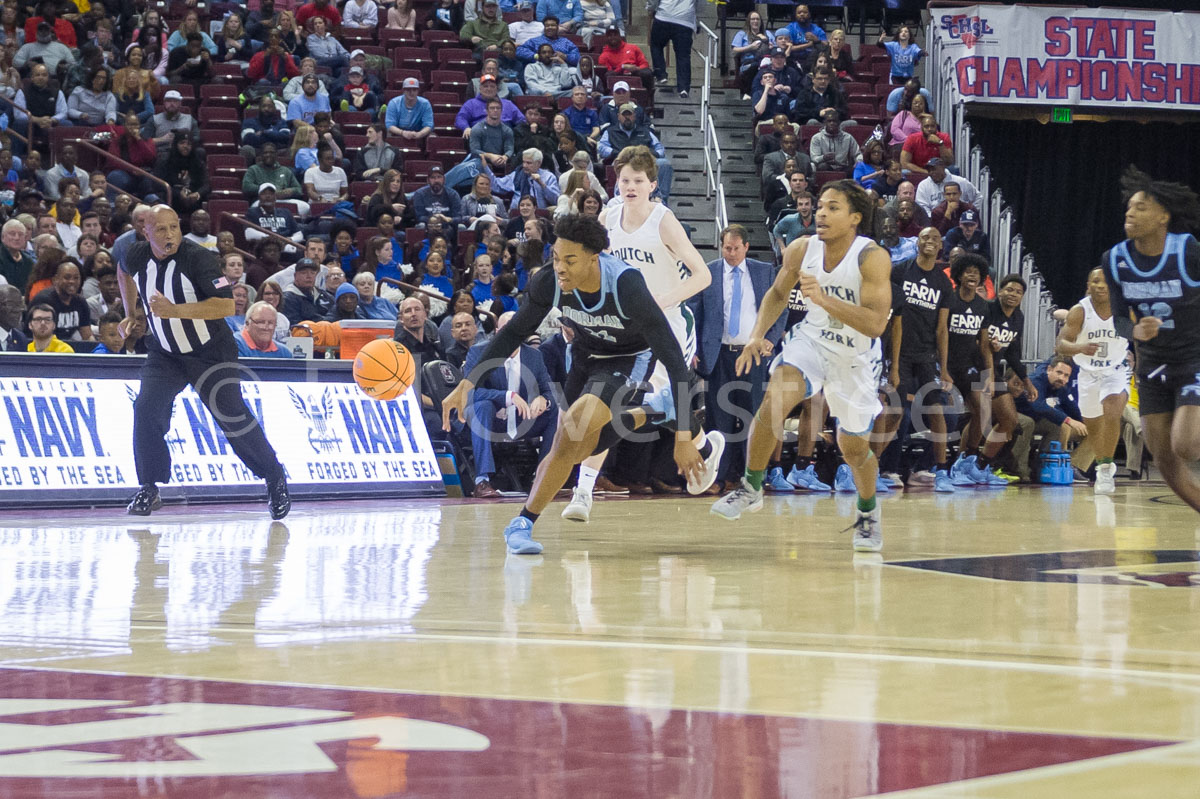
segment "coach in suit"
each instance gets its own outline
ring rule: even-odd
[[[469,426],[476,471],[474,497],[479,498],[494,498],[501,495],[491,486],[490,479],[495,470],[492,446],[494,441],[516,440],[541,436],[539,460],[549,452],[557,425],[558,410],[554,403],[552,383],[538,349],[522,344],[512,355],[486,372],[473,389]],[[479,363],[488,343],[479,343],[470,348],[461,373],[469,376]],[[497,333],[511,319],[515,312],[509,312],[501,315],[497,321]]]
[[[747,258],[748,232],[743,226],[734,224],[726,228],[721,237],[723,258],[709,263],[712,279],[709,287],[688,301],[696,321],[699,360],[697,371],[707,382],[705,401],[707,429],[721,431],[729,439],[746,425],[761,403],[765,390],[768,360],[764,360],[748,374],[738,378],[734,364],[752,334],[758,309],[774,280],[772,264]],[[717,475],[717,483],[740,481],[745,465],[745,448],[738,438],[738,445],[726,447]],[[784,330],[784,315],[770,327],[767,338],[777,346]]]

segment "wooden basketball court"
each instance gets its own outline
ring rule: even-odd
[[[299,503],[285,522],[272,524],[258,506],[173,507],[142,521],[112,510],[0,513],[0,797],[756,797],[1196,798],[1200,774],[1200,519],[1159,485],[1121,486],[1110,500],[1083,488],[915,493],[883,499],[884,553],[865,557],[850,550],[851,497],[769,496],[764,510],[731,524],[709,514],[710,499],[597,500],[589,526],[562,522],[557,502],[538,525],[543,557],[506,556],[499,531],[520,506],[511,502]]]

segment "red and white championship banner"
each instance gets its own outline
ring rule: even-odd
[[[952,9],[933,9],[936,33],[944,56],[948,56],[957,88],[964,101],[972,102],[1138,108],[1160,110],[1200,110],[1200,14],[1124,9],[979,5]]]

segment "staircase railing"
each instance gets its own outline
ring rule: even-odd
[[[1031,254],[1024,252],[1022,236],[1014,233],[1016,218],[1011,206],[1006,205],[1001,191],[991,187],[991,176],[980,147],[972,145],[972,130],[966,118],[966,104],[958,93],[952,57],[946,52],[938,32],[938,9],[993,3],[973,3],[954,0],[930,0],[926,40],[929,57],[925,62],[925,83],[935,99],[934,113],[941,129],[951,135],[954,146],[956,171],[974,185],[979,192],[978,206],[981,216],[981,226],[991,241],[991,259],[998,280],[1010,274],[1019,274],[1027,283],[1027,303],[1031,300],[1035,309],[1027,311],[1022,357],[1028,361],[1041,361],[1053,354],[1057,327],[1050,314],[1056,307]]]
[[[719,251],[721,231],[728,225],[728,214],[722,176],[722,156],[715,126],[711,113],[711,95],[713,70],[716,66],[719,43],[718,35],[703,23],[699,23],[699,27],[704,35],[704,51],[694,48],[702,60],[704,77],[701,93],[701,128],[704,155],[706,199],[715,199],[715,209],[714,220],[716,224],[714,239],[714,245]]]

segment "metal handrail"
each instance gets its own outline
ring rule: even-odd
[[[33,138],[33,115],[28,109],[21,106],[16,103],[11,99],[6,98],[2,101],[12,108],[20,111],[26,115],[27,129],[25,142],[31,145]],[[14,114],[14,124],[16,122]]]
[[[170,185],[164,180],[142,168],[136,166],[87,140],[80,139],[73,142],[76,146],[94,153],[107,160],[115,162],[117,166],[123,170],[137,174],[152,182],[163,186],[165,190],[164,197],[164,204],[172,205],[172,193]]]

